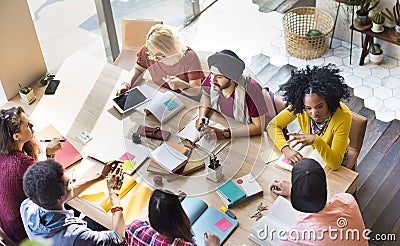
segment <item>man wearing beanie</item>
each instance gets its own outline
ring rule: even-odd
[[[302,235],[309,235],[301,232],[316,232],[316,237],[307,237],[301,236],[295,240],[289,235],[287,241],[281,241],[281,245],[364,245],[368,245],[367,235],[363,235],[365,228],[364,224],[357,202],[351,194],[345,193],[340,193],[335,195],[327,202],[327,188],[326,177],[324,171],[318,162],[312,159],[305,158],[295,164],[292,170],[291,182],[275,180],[269,189],[274,193],[290,198],[293,208],[300,211],[295,226],[288,231],[290,232],[294,231]],[[358,237],[352,233],[355,231],[359,232]]]
[[[215,132],[218,139],[224,138],[248,136],[261,134],[265,126],[265,114],[267,111],[266,105],[260,85],[253,79],[242,75],[245,67],[244,63],[233,51],[227,50],[223,50],[208,57],[208,65],[210,69],[210,74],[203,82],[202,87],[203,93],[200,101],[199,116],[196,123],[196,128],[199,130],[208,123],[208,115],[210,108],[247,125],[239,128],[221,130],[216,128],[210,127]]]

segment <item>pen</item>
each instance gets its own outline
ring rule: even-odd
[[[87,157],[90,159],[94,160],[103,164],[105,164],[107,163],[103,161],[98,159],[95,157],[88,155]]]
[[[40,140],[40,142],[49,142],[52,140],[50,139],[43,139],[45,140]],[[64,142],[67,140],[65,139],[60,139],[60,142]]]
[[[76,176],[75,169],[72,169],[71,178],[72,182],[75,182],[76,180]]]

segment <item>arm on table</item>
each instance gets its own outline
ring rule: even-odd
[[[231,129],[231,137],[237,137],[252,136],[261,134],[264,131],[265,127],[265,115],[262,115],[258,117],[251,118],[252,122],[249,124],[248,125],[237,128],[235,128]]]
[[[111,171],[113,170],[113,165],[117,164],[115,163],[120,163],[120,161],[109,161],[111,162],[107,162],[104,166],[102,172],[99,176],[89,180],[83,181],[74,185],[72,188],[73,190],[73,195],[71,199],[75,198],[76,197],[81,193],[92,185],[99,181],[104,180],[110,172]]]
[[[196,121],[196,126],[197,130],[200,130],[203,126],[204,124],[208,124],[208,119],[207,115],[209,114],[211,105],[210,101],[210,97],[204,90],[200,100],[200,104],[198,117]]]

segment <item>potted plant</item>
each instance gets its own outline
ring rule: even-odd
[[[399,0],[397,0],[393,8],[392,12],[387,8],[386,7],[386,12],[383,12],[383,15],[391,21],[394,22],[395,26],[395,30],[397,35],[400,35],[400,5]]]
[[[382,61],[383,57],[383,52],[381,48],[380,44],[373,43],[371,44],[370,44],[368,49],[369,53],[369,57],[371,62],[374,63],[380,63]]]
[[[376,7],[379,4],[380,0],[364,0],[360,1],[359,9],[356,11],[357,17],[356,21],[358,25],[363,26],[368,25],[369,22],[368,17],[369,11],[370,11]]]
[[[208,178],[216,182],[217,181],[222,177],[222,167],[220,163],[219,164],[219,160],[216,155],[212,154],[211,154],[209,158],[209,164],[207,167],[208,171],[207,178]]]
[[[29,87],[22,87],[21,84],[17,84],[19,85],[19,93],[22,101],[27,104],[31,104],[36,98],[34,94],[33,89]]]
[[[380,33],[384,31],[383,22],[384,24],[385,18],[385,17],[381,11],[379,11],[374,15],[373,19],[373,23],[372,21],[373,27],[372,25],[371,31],[375,32],[376,33]]]

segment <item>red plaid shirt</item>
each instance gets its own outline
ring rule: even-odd
[[[186,242],[182,239],[178,238],[174,239],[170,239],[165,237],[157,232],[156,230],[152,228],[148,222],[139,220],[135,220],[130,224],[128,225],[125,231],[126,243],[130,246],[142,246],[146,245],[169,246],[196,246],[196,243]]]

